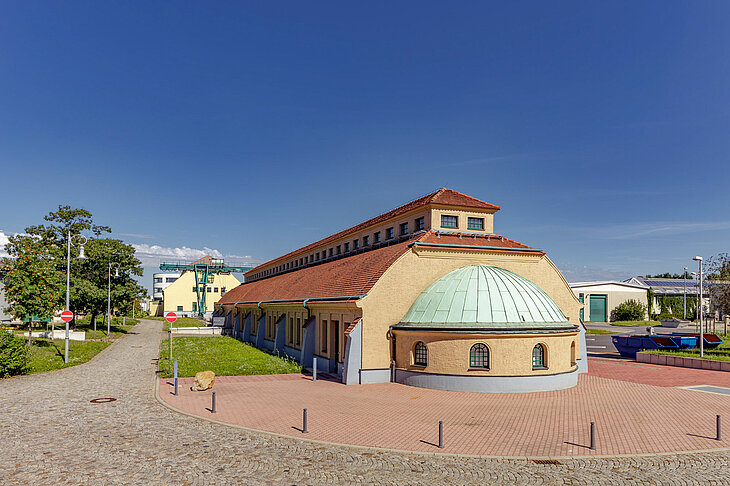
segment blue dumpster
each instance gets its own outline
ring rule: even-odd
[[[638,351],[645,350],[676,350],[680,348],[673,340],[668,337],[657,336],[653,335],[617,335],[612,337],[613,344],[621,355],[626,357],[635,358]]]

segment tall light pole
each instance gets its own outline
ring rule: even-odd
[[[110,323],[111,319],[110,298],[110,292],[111,270],[112,266],[116,266],[116,270],[115,277],[119,277],[119,270],[120,264],[116,263],[109,262],[108,267],[108,302],[107,325],[107,337],[111,336],[110,335]]]
[[[70,229],[69,228],[67,238],[67,265],[66,300],[66,310],[70,310],[70,268],[71,256],[70,258],[72,238]],[[64,359],[64,363],[68,363],[69,335],[69,322],[65,322],[65,327]],[[85,259],[84,250],[84,245],[88,240],[82,235],[73,235],[82,237],[84,242],[80,244],[80,250],[79,259]]]
[[[683,300],[683,320],[686,320],[686,279],[688,268],[689,267],[684,267],[683,281],[684,285]]]
[[[704,338],[703,315],[703,311],[702,307],[703,299],[703,275],[702,262],[703,258],[700,256],[696,256],[692,259],[698,262],[699,268],[699,300],[698,304],[699,312],[699,336],[700,352],[700,356],[703,357],[704,345]]]

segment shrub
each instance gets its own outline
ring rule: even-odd
[[[613,310],[614,320],[623,321],[635,321],[644,320],[646,316],[647,306],[635,300],[631,299],[620,304]]]
[[[3,329],[0,329],[0,377],[7,377],[19,374],[23,374],[28,370],[29,359],[28,348],[24,340]]]

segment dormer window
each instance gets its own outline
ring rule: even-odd
[[[467,229],[470,230],[484,231],[484,218],[469,217],[467,223]]]
[[[441,227],[444,228],[449,228],[458,229],[458,218],[457,216],[449,215],[441,215]]]

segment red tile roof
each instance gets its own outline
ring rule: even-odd
[[[498,247],[511,250],[522,249],[534,250],[534,248],[524,244],[499,235],[462,234],[461,236],[455,233],[446,233],[434,231],[429,231],[422,237],[418,241],[422,243],[435,243],[440,244],[463,245]]]
[[[496,235],[464,235],[460,238],[457,234],[429,231],[425,233],[395,244],[356,254],[332,261],[265,278],[244,283],[226,293],[217,303],[252,302],[294,299],[298,300],[361,295],[366,294],[389,267],[401,256],[407,252],[413,243],[434,243],[499,247],[510,252],[516,252],[535,249],[513,240]],[[473,251],[487,251],[475,247]]]
[[[304,253],[322,245],[335,241],[348,235],[398,216],[427,204],[439,204],[463,207],[484,209],[498,211],[500,207],[447,188],[442,188],[434,192],[405,204],[392,210],[354,226],[272,260],[258,266],[245,274],[254,273],[261,269],[289,259],[298,254]]]
[[[350,256],[329,262],[266,278],[244,283],[228,292],[220,299],[219,303],[250,302],[273,300],[321,298],[330,297],[360,295],[366,294],[395,260],[408,251],[409,240],[403,242]]]

